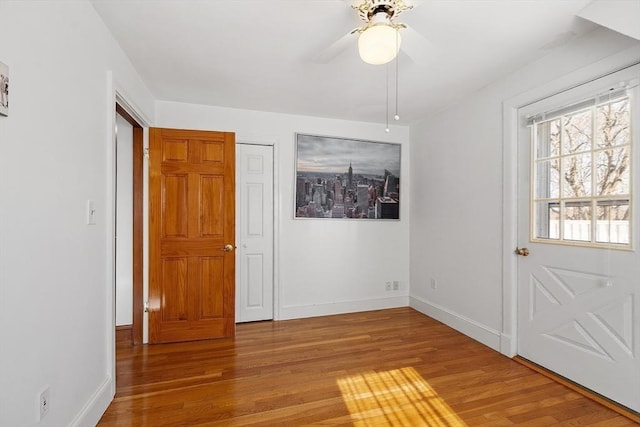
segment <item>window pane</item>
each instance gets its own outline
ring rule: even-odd
[[[559,208],[559,202],[539,202],[535,204],[535,227],[534,234],[536,238],[543,239],[559,239],[560,234],[559,231],[559,221],[560,217]]]
[[[536,134],[537,132],[536,151],[536,158],[542,158],[558,156],[560,148],[560,119],[556,119],[550,121],[541,123],[537,125]]]
[[[596,154],[597,195],[628,195],[630,190],[629,185],[629,147],[622,147],[605,150]]]
[[[591,152],[579,155],[567,157],[563,159],[563,197],[583,197],[591,195]]]
[[[630,126],[629,97],[624,99],[603,105],[597,108],[597,128],[596,142],[599,148],[605,148],[623,144],[629,144],[630,140]]]
[[[556,158],[555,160],[547,160],[538,162],[537,167],[535,185],[535,198],[555,198],[559,197],[559,162]]]
[[[564,211],[563,234],[564,240],[585,241],[591,241],[591,227],[592,209],[589,202],[566,202]]]
[[[567,155],[577,153],[588,150],[591,150],[592,128],[592,110],[590,109],[585,111],[564,117],[564,132],[563,137],[562,154]]]
[[[596,239],[597,242],[608,243],[629,244],[630,228],[629,216],[630,218],[629,204],[629,200],[618,200],[616,201],[608,201],[598,202],[597,210]]]

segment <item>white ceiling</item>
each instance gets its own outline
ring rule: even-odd
[[[386,111],[386,66],[374,66],[363,63],[357,55],[357,35],[343,39],[345,49],[334,56],[325,49],[362,23],[351,6],[352,0],[91,0],[95,7],[157,99],[229,107],[384,123]],[[399,55],[399,100],[401,124],[408,124],[450,104],[548,53],[553,49],[596,27],[593,23],[575,17],[591,0],[414,0],[417,7],[400,15],[395,21],[408,24],[411,29],[403,33],[403,44],[413,56]],[[390,115],[394,109],[394,64],[390,69]]]

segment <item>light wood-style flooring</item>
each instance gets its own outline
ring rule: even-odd
[[[176,344],[133,346],[125,338],[117,343],[117,395],[98,426],[296,426],[300,425],[413,426],[600,426],[604,427],[633,426],[637,424],[432,319],[409,308],[396,309],[286,321],[239,324],[235,338]]]

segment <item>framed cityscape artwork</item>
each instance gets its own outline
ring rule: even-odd
[[[401,144],[303,134],[297,133],[296,140],[295,218],[355,219],[362,220],[372,219],[387,220],[399,220]]]
[[[4,116],[8,116],[9,102],[8,94],[9,80],[9,69],[7,65],[1,62],[0,63],[0,115]]]

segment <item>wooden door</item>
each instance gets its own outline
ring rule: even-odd
[[[238,220],[237,229],[238,241],[236,295],[236,321],[241,322],[273,320],[273,146],[238,144],[237,149],[237,202]]]
[[[638,89],[622,90],[625,80],[639,74],[636,67],[542,101],[521,110],[522,121],[529,117],[529,125],[521,128],[519,143],[519,243],[529,249],[518,259],[518,354],[635,411],[640,411],[640,258],[638,251],[640,236],[640,185],[630,185],[639,182],[640,154],[638,144],[637,107]]]
[[[154,343],[197,340],[233,336],[235,331],[235,137],[232,133],[150,128],[150,163],[149,176],[150,198],[149,215],[150,226],[149,342]]]

